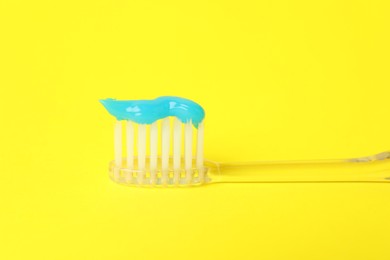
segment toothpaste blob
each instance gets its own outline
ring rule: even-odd
[[[111,98],[105,99],[100,101],[110,114],[114,116],[118,120],[130,120],[140,124],[151,124],[156,121],[170,116],[174,116],[184,123],[191,121],[193,125],[197,128],[199,123],[201,123],[205,115],[204,109],[198,104],[188,99],[171,96],[164,96],[151,100],[116,100]]]

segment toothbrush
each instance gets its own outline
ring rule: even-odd
[[[110,162],[109,167],[110,178],[117,183],[130,186],[191,186],[212,183],[272,182],[390,182],[390,152],[385,152],[370,156],[357,158],[296,161],[266,161],[227,163],[214,162],[204,159],[204,120],[205,112],[200,105],[190,100],[178,97],[164,96],[151,100],[125,100],[105,99],[100,101],[110,114],[116,118],[114,129],[114,160]]]

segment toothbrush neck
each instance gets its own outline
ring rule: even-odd
[[[298,161],[262,162],[236,163],[220,163],[214,170],[214,180],[217,182],[231,183],[236,182],[390,182],[390,157],[378,158],[368,157],[354,159]],[[370,159],[364,160],[366,158]]]

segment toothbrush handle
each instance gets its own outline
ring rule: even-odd
[[[219,178],[215,181],[228,183],[239,182],[390,182],[390,152],[384,152],[376,155],[366,157],[349,159],[322,160],[302,161],[289,161],[234,163],[219,163]]]

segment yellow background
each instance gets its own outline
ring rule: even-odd
[[[389,4],[386,0],[360,1],[345,0],[317,1],[202,1],[111,0],[99,1],[13,1],[0,0],[0,259],[320,259],[390,259],[390,185],[383,184],[219,184],[187,189],[142,189],[122,187],[110,181],[107,176],[108,163],[112,158],[112,119],[98,102],[100,98],[138,99],[169,95],[183,96],[199,102],[207,112],[205,153],[208,159],[220,161],[327,158],[369,155],[390,148],[389,99],[390,95],[389,64]]]

